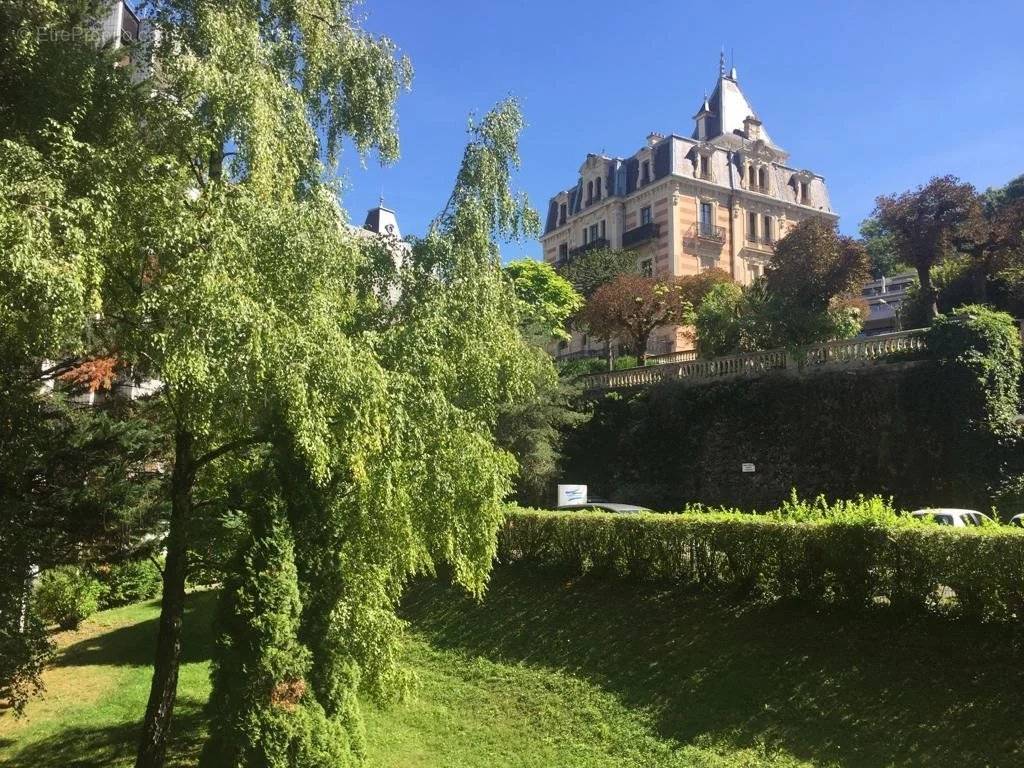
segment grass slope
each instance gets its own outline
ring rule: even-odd
[[[1024,702],[1024,674],[1004,632],[937,621],[894,625],[892,618],[821,613],[785,605],[736,607],[695,596],[592,582],[571,582],[514,568],[497,570],[486,600],[480,605],[442,584],[423,582],[413,587],[403,609],[413,628],[406,657],[419,682],[407,702],[366,709],[369,766],[410,768],[668,766],[706,768],[793,768],[797,766],[1014,766],[1024,764],[1024,741],[1018,721]],[[80,632],[62,636],[62,654],[47,675],[48,695],[32,703],[22,721],[0,712],[0,764],[23,768],[130,766],[138,720],[145,705],[157,608],[147,604],[101,613]],[[176,765],[193,765],[206,730],[201,706],[210,691],[207,679],[213,594],[191,595],[173,753]]]

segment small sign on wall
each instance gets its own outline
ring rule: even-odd
[[[755,473],[755,464],[745,462],[741,464],[741,471],[744,473]]]
[[[559,484],[557,487],[557,505],[560,507],[569,505],[586,503],[588,499],[588,487],[584,484]]]

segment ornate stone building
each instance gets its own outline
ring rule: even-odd
[[[791,166],[788,154],[774,142],[739,87],[735,68],[727,73],[723,59],[714,92],[704,99],[693,118],[695,124],[690,137],[650,133],[644,146],[628,158],[589,154],[580,168],[578,183],[550,198],[542,242],[545,261],[560,267],[590,249],[605,247],[635,250],[639,271],[658,277],[680,277],[718,266],[744,285],[762,274],[774,251],[774,243],[796,223],[809,216],[838,217],[831,209],[823,176]],[[648,351],[654,354],[690,349],[691,343],[681,328],[665,328],[653,337]],[[560,357],[578,357],[598,348],[580,333],[558,351]]]

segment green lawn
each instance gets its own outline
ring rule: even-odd
[[[496,572],[487,598],[481,605],[440,584],[422,583],[412,589],[403,609],[413,628],[406,659],[419,679],[410,699],[381,709],[367,705],[368,766],[434,767],[517,766],[713,766],[755,768],[793,766],[1016,766],[1024,764],[1024,740],[1019,725],[1024,706],[1024,673],[1007,632],[930,620],[898,625],[886,614],[856,617],[783,605],[736,607],[704,597],[590,582],[574,583],[505,568]],[[22,721],[0,712],[0,764],[33,768],[130,765],[136,726],[146,698],[156,607],[150,604],[103,612],[76,634],[62,638],[63,649],[56,666],[47,673],[48,695],[32,704]],[[192,595],[173,750],[176,765],[192,765],[206,730],[202,707],[209,690],[207,677],[213,595]]]

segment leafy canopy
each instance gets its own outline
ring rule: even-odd
[[[511,280],[518,302],[524,332],[528,337],[564,339],[568,340],[570,336],[565,327],[567,320],[582,308],[583,300],[568,280],[558,274],[550,264],[529,258],[511,262],[504,267],[504,274]]]

